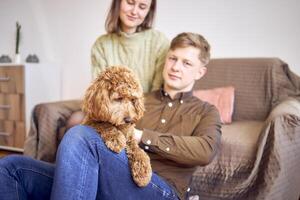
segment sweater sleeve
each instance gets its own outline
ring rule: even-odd
[[[159,48],[157,52],[157,55],[155,63],[155,71],[154,78],[152,82],[152,83],[151,92],[160,88],[163,82],[163,79],[162,74],[164,66],[165,60],[169,47],[169,41],[165,35],[161,34],[158,42],[156,43],[160,44]]]
[[[107,62],[104,56],[104,53],[103,48],[100,41],[98,39],[94,44],[91,50],[91,56],[92,74],[92,78],[95,79],[101,72],[102,71],[107,67]]]
[[[146,150],[160,155],[165,158],[173,161],[181,165],[190,167],[191,166],[201,166],[209,164],[211,162],[219,148],[220,144],[221,136],[221,125],[218,112],[214,109],[211,109],[199,122],[193,132],[188,136],[176,136],[171,133],[161,133],[156,131],[144,129],[140,145]]]

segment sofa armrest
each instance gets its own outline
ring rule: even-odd
[[[265,122],[265,126],[262,131],[258,143],[258,147],[256,156],[255,165],[253,168],[252,175],[255,176],[260,175],[260,177],[257,181],[256,186],[260,187],[260,192],[264,199],[274,199],[274,197],[278,195],[278,191],[283,191],[277,199],[294,199],[299,196],[299,192],[294,192],[293,186],[298,184],[300,179],[300,175],[298,172],[298,167],[300,163],[300,101],[294,98],[287,98],[278,104],[273,108]]]
[[[293,115],[299,117],[300,117],[300,104],[299,100],[298,100],[294,98],[287,98],[287,99],[283,101],[273,108],[269,114],[269,115],[266,120],[267,123],[271,121],[280,116],[287,115]]]
[[[58,145],[59,129],[65,125],[67,120],[74,111],[80,110],[81,100],[71,100],[69,101],[62,101],[47,103],[42,103],[35,106],[32,112],[30,124],[30,129],[25,142],[24,149],[24,154],[38,159],[50,162],[54,162],[55,158],[56,150]]]

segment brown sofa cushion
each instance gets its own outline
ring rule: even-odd
[[[271,110],[275,105],[288,96],[292,96],[300,99],[300,81],[299,77],[290,71],[287,64],[277,58],[238,58],[228,59],[213,59],[207,67],[208,71],[206,75],[203,78],[196,82],[194,89],[209,89],[217,87],[232,86],[235,88],[235,103],[233,116],[233,120],[265,120]]]
[[[224,148],[229,148],[224,146],[228,146],[230,147],[234,146],[238,146],[239,150],[233,148],[231,153],[236,153],[236,151],[239,151],[240,155],[241,153],[245,154],[242,156],[249,156],[251,161],[252,160],[256,153],[257,148],[257,144],[259,136],[263,127],[264,123],[263,121],[238,121],[228,125],[222,125],[222,140]]]
[[[192,184],[192,191],[201,191],[198,192],[203,199],[215,199],[213,198],[204,198],[207,193],[212,196],[215,194],[220,194],[220,189],[223,193],[225,191],[221,189],[227,188],[229,196],[237,195],[234,190],[235,189],[243,186],[239,184],[244,182],[251,172],[253,168],[258,147],[260,134],[264,126],[264,122],[258,121],[239,121],[231,124],[222,126],[222,134],[221,149],[218,155],[208,166],[197,168],[194,174]],[[239,198],[231,198],[235,200]],[[205,191],[205,193],[201,192]]]
[[[203,176],[206,176],[205,173],[216,173],[211,169],[216,169],[216,168],[224,170],[229,169],[235,170],[252,168],[254,162],[257,151],[259,138],[265,124],[263,121],[237,121],[232,123],[229,125],[222,125],[222,130],[221,149],[218,155],[213,161],[213,162],[206,166],[198,168],[198,172],[205,172]]]

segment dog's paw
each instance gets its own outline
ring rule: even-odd
[[[143,150],[139,150],[139,151],[134,152],[134,158],[131,158],[131,168],[132,176],[134,181],[139,187],[143,187],[147,186],[151,179],[152,174],[152,170],[149,157]]]
[[[105,143],[108,148],[114,152],[119,153],[125,148],[126,144],[126,139],[124,135],[122,134],[115,134],[111,137],[106,139]]]

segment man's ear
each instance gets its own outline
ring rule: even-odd
[[[206,74],[207,68],[203,66],[201,66],[200,68],[199,66],[198,73],[197,72],[196,76],[195,80],[199,80],[200,79]]]

